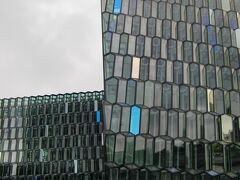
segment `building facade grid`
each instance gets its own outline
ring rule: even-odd
[[[105,140],[106,152],[106,172],[111,179],[174,179],[217,179],[238,179],[240,171],[240,124],[239,63],[240,1],[236,0],[117,0],[102,0],[102,18],[105,90],[104,117],[106,136]]]

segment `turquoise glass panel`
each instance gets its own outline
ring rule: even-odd
[[[131,119],[130,128],[130,132],[135,135],[139,134],[140,120],[140,108],[139,108],[135,106],[133,106],[131,112]]]
[[[100,111],[97,111],[96,114],[96,122],[100,123],[100,119],[101,121],[100,116]]]
[[[114,5],[114,14],[120,14],[121,10],[121,5],[122,1],[121,3],[122,0],[115,0]]]

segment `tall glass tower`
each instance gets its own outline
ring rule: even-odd
[[[213,180],[238,179],[240,175],[240,60],[239,55],[240,41],[240,0],[102,0],[102,22],[104,66],[105,99],[103,107],[104,111],[106,158],[106,175],[109,179],[154,180],[162,179],[167,180]]]

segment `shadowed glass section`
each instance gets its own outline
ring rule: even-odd
[[[114,14],[119,14],[121,11],[121,0],[115,0],[114,5]]]
[[[139,108],[135,106],[133,108],[132,106],[131,115],[131,119],[130,132],[135,135],[139,134],[140,118],[140,108]]]

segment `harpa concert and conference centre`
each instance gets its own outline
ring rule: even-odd
[[[73,93],[17,98],[1,99],[0,104],[0,180],[7,180],[240,180],[240,174],[240,0],[101,0],[103,58],[104,72],[104,91]]]

